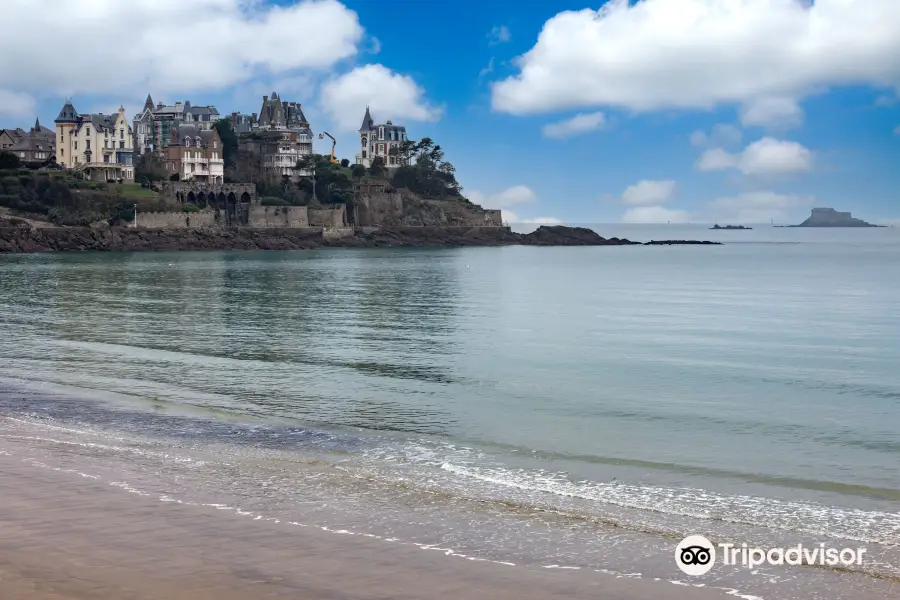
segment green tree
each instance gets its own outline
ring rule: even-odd
[[[141,182],[146,181],[151,182],[165,180],[168,176],[161,160],[155,153],[146,152],[138,156],[134,164],[135,180]]]
[[[5,151],[1,151],[0,154],[0,169],[17,169],[21,167],[21,162],[18,156],[13,153]]]
[[[297,164],[297,168],[308,172],[313,171],[315,176],[303,176],[298,183],[298,187],[309,196],[313,196],[313,180],[315,180],[315,195],[318,201],[324,204],[333,203],[347,203],[352,201],[352,182],[345,169],[339,165],[330,163],[330,156],[314,154],[301,158]]]
[[[384,159],[380,156],[376,156],[372,161],[368,170],[370,175],[375,178],[380,177],[384,175],[385,171]]]
[[[229,119],[224,118],[217,121],[213,126],[218,133],[223,145],[223,160],[225,169],[234,168],[236,165],[239,146],[238,143],[238,137],[233,128]]]
[[[351,169],[351,174],[352,178],[357,179],[362,179],[366,173],[366,169],[364,165],[360,164],[354,164]]]
[[[343,168],[349,168],[350,164],[350,163],[349,159],[343,158],[345,159],[341,159],[340,164]]]

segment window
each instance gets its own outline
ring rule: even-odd
[[[85,141],[85,150],[90,150],[91,146],[91,142],[89,139]]]
[[[366,150],[363,150],[362,153],[362,157],[363,159],[367,158],[367,154]]]
[[[190,147],[191,145],[191,141],[189,137],[185,137],[184,140],[184,146],[186,147]]]
[[[124,129],[120,129],[120,139],[124,139]]]
[[[379,140],[383,140],[384,138],[384,128],[382,127],[380,128],[379,129]]]
[[[104,155],[104,163],[109,163],[109,155]]]
[[[60,149],[60,156],[63,157],[64,155],[64,149]]]
[[[217,142],[215,141],[213,141],[213,147],[214,149],[217,148]]]
[[[74,149],[77,150],[78,148],[78,144],[77,139],[74,143]]]
[[[120,141],[119,144],[119,149],[124,149],[124,145],[125,145],[124,141]]]
[[[86,136],[90,136],[91,132],[90,131],[90,127],[86,128],[85,133]]]

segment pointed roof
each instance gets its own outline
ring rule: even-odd
[[[78,123],[79,115],[72,104],[71,99],[67,99],[58,116],[55,121],[57,123]]]
[[[370,113],[369,106],[366,106],[366,110],[360,130],[360,132],[367,131],[370,129],[374,122],[373,118],[372,118]]]
[[[40,132],[41,130],[41,126],[39,120],[39,118],[36,118],[34,129],[35,131]]]
[[[154,107],[154,104],[152,98],[150,94],[148,94],[147,98],[144,105],[144,110],[148,110],[148,109],[152,111]]]

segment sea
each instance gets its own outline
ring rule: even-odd
[[[636,240],[691,239],[722,241],[718,246],[319,249],[295,252],[69,253],[0,256],[0,445],[30,448],[23,460],[108,482],[116,491],[220,508],[224,518],[273,519],[441,551],[453,558],[574,570],[721,589],[724,597],[772,600],[900,598],[900,230],[776,228],[718,231],[695,225],[650,226],[603,224],[590,226],[603,236]],[[851,566],[718,564],[700,578],[686,575],[675,565],[676,544],[690,534],[747,548],[865,548],[864,560]]]

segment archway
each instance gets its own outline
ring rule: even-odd
[[[227,200],[225,194],[220,191],[216,198],[216,210],[221,209],[225,207]]]
[[[216,176],[215,179],[215,184],[220,185],[223,183],[223,178],[220,176]]]
[[[250,193],[244,192],[241,196],[241,203],[249,203],[251,202],[251,198],[249,194]]]
[[[187,196],[187,203],[192,204],[196,204],[196,197],[193,191],[190,191]]]
[[[197,196],[197,202],[199,206],[205,206],[207,201],[205,193],[201,191]]]

